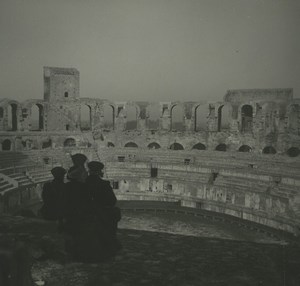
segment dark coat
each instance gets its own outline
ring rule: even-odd
[[[93,200],[95,205],[97,208],[102,207],[112,207],[116,205],[117,200],[109,181],[104,180],[98,176],[96,175],[89,175],[86,180],[87,189],[91,196]]]
[[[80,182],[75,181],[71,181],[66,183],[63,201],[64,208],[63,215],[66,221],[67,231],[72,233],[75,231],[80,231],[83,224],[89,220],[92,214],[92,201],[90,196],[86,189],[85,184]]]
[[[105,228],[108,232],[115,235],[117,228],[117,224],[119,220],[120,222],[121,217],[121,213],[119,208],[115,206],[117,202],[117,199],[114,193],[109,181],[104,180],[100,177],[96,175],[91,175],[87,177],[86,183],[87,189],[93,201],[93,210],[98,220]]]
[[[52,182],[48,182],[44,184],[42,193],[43,205],[41,209],[41,213],[43,218],[49,220],[57,220],[62,218],[63,212],[63,197],[65,190],[65,185],[63,181],[57,180],[54,179]]]

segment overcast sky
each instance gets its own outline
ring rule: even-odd
[[[135,100],[140,101],[169,101],[173,100],[192,101],[221,101],[227,89],[256,88],[294,88],[294,97],[300,97],[300,0],[84,0],[0,0],[0,96],[21,100],[32,98],[43,99],[43,66],[74,67],[80,71],[80,97],[105,98],[117,101]]]

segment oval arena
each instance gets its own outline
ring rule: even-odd
[[[202,235],[194,235],[198,220],[224,229],[233,228],[241,230],[255,238],[245,240],[258,241],[264,235],[264,241],[281,245],[299,243],[300,225],[300,100],[294,98],[292,89],[229,90],[220,102],[113,102],[103,99],[84,98],[79,96],[79,72],[73,68],[44,67],[44,100],[36,99],[19,102],[9,99],[0,99],[0,212],[4,218],[4,224],[9,224],[8,215],[22,215],[29,209],[35,212],[41,201],[40,195],[43,184],[52,179],[50,171],[53,166],[71,167],[71,154],[83,153],[91,160],[102,161],[105,165],[105,178],[110,181],[124,215],[124,222],[121,229],[124,240],[128,242],[129,253],[134,254],[135,250],[129,239],[144,238],[146,242],[156,240],[147,232],[146,221],[163,215],[163,220],[181,218],[180,227],[167,232],[177,235],[185,234],[203,239]],[[163,237],[164,226],[158,229],[154,226],[151,230]],[[194,230],[188,231],[183,227],[191,219]],[[242,283],[242,278],[235,277],[237,285],[255,285]],[[234,245],[227,248],[243,249],[243,246]],[[148,285],[154,285],[155,278],[151,277]],[[170,238],[160,237],[167,245]],[[11,218],[17,229],[21,226]],[[231,239],[239,241],[233,234]],[[214,230],[207,237],[213,237]],[[215,234],[221,240],[222,234]],[[132,263],[138,263],[135,256]],[[39,273],[37,265],[34,273]]]

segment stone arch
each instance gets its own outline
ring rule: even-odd
[[[103,106],[103,128],[108,129],[114,129],[115,115],[115,110],[114,106],[108,103],[104,103]]]
[[[83,103],[81,103],[80,108],[80,127],[81,131],[86,131],[91,130],[92,126],[91,122],[92,120],[91,110],[91,106],[87,104]]]
[[[299,148],[295,147],[290,147],[286,152],[289,157],[297,157],[300,153],[300,152]]]
[[[195,116],[194,129],[196,131],[206,131],[207,129],[207,119],[209,115],[209,105],[207,104],[200,104],[195,107],[194,118]]]
[[[115,147],[115,145],[111,142],[107,142],[107,147]]]
[[[30,130],[33,131],[43,130],[44,126],[44,112],[43,105],[39,104],[34,104],[31,106],[30,115],[31,113],[30,120]]]
[[[158,144],[159,143],[153,142],[147,145],[149,146],[146,146],[150,149],[158,149],[162,147]]]
[[[206,146],[205,145],[201,143],[199,143],[195,144],[192,148],[194,150],[206,150]]]
[[[169,149],[174,150],[184,150],[184,148],[180,143],[174,142],[176,143],[171,144],[169,148]]]
[[[293,104],[289,106],[288,111],[288,127],[291,133],[298,135],[300,135],[300,119],[299,121],[300,115],[300,105],[298,104]]]
[[[226,144],[222,143],[218,145],[217,145],[215,149],[217,151],[227,151],[227,148]]]
[[[42,142],[42,149],[51,148],[52,146],[52,141],[50,138],[47,140]]]
[[[146,123],[147,129],[154,130],[158,130],[159,128],[159,123],[161,115],[161,108],[159,104],[152,104],[148,106],[147,105],[146,114]]]
[[[74,138],[68,137],[70,138],[65,139],[63,146],[64,144],[64,147],[76,147],[76,140]]]
[[[125,129],[128,130],[136,130],[138,126],[137,124],[138,114],[138,110],[137,106],[129,104],[127,104],[125,108],[126,114],[126,125]]]
[[[16,103],[12,103],[7,106],[7,114],[8,126],[8,130],[12,131],[16,131],[18,127],[18,123],[17,116],[18,105]]]
[[[217,128],[218,132],[225,130],[228,130],[230,127],[230,111],[231,109],[229,105],[227,104],[222,104],[218,109],[218,124]]]
[[[127,142],[124,146],[124,147],[137,148],[138,148],[138,145],[134,142]]]
[[[12,147],[12,143],[11,140],[7,139],[5,139],[2,143],[2,150],[5,151],[11,151]]]
[[[179,105],[180,104],[176,104],[172,106],[170,110],[171,110],[171,130],[174,131],[183,131],[185,130],[184,125],[184,110],[183,106]]]
[[[263,149],[262,153],[265,154],[276,154],[277,151],[276,150],[273,146],[267,146]]]
[[[238,151],[241,152],[251,152],[252,148],[249,146],[247,145],[243,145],[239,147]]]
[[[26,138],[28,139],[22,140],[23,149],[24,148],[25,150],[29,150],[34,149],[34,143],[32,139]]]
[[[251,105],[247,104],[246,104],[241,107],[241,132],[250,132],[252,131],[253,119],[253,108]]]

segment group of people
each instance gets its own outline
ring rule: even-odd
[[[44,184],[42,193],[43,205],[40,211],[43,218],[47,220],[58,220],[58,231],[65,233],[65,249],[74,259],[84,261],[99,261],[104,260],[116,254],[121,247],[116,235],[118,222],[121,218],[121,214],[120,210],[116,205],[117,199],[108,181],[102,179],[104,166],[101,162],[93,161],[87,163],[88,170],[86,170],[87,157],[82,154],[76,154],[72,156],[73,166],[67,171],[61,167],[55,167],[51,171],[54,178],[52,182],[48,182]],[[68,182],[64,183],[66,173]]]

